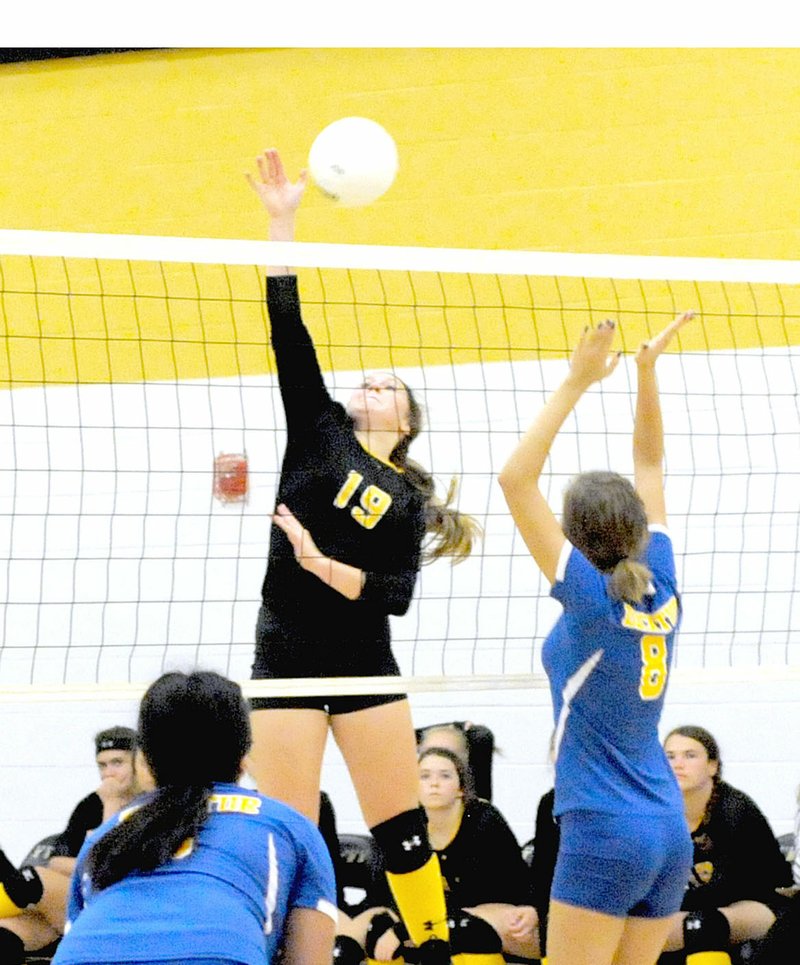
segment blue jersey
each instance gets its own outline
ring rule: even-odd
[[[130,813],[130,808],[103,825],[89,838],[79,854],[69,896],[65,934],[54,959],[54,965],[97,962],[174,961],[207,958],[259,965],[273,961],[283,936],[287,916],[294,908],[318,909],[336,921],[336,891],[331,859],[320,833],[310,821],[290,807],[234,784],[217,784],[209,801],[209,815],[195,838],[185,842],[173,859],[153,871],[133,873],[95,894],[84,870],[91,845]]]
[[[658,731],[672,655],[674,635],[681,613],[671,542],[665,528],[652,525],[645,561],[654,576],[647,595],[635,606],[609,596],[608,579],[576,549],[566,542],[551,593],[563,606],[563,613],[543,644],[543,661],[550,683],[556,727],[554,742],[556,766],[554,814],[581,809],[617,814],[654,814],[683,809],[682,797],[659,740]]]

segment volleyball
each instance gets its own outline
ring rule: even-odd
[[[398,151],[394,139],[379,123],[366,118],[353,116],[340,119],[326,126],[313,141],[309,154],[308,163],[309,172],[314,182],[325,195],[345,206],[361,206],[369,204],[383,195],[393,183],[399,167]]]

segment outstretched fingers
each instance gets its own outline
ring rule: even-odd
[[[695,318],[696,314],[692,309],[681,313],[659,333],[651,339],[641,345],[636,356],[636,362],[641,363],[653,362],[665,350],[672,341],[679,330]]]
[[[256,157],[257,176],[245,171],[245,178],[267,209],[271,217],[280,217],[291,213],[298,207],[307,183],[307,172],[304,168],[299,174],[296,182],[292,182],[287,176],[278,149],[269,148]]]
[[[595,328],[586,327],[572,357],[571,366],[572,375],[587,384],[606,378],[613,372],[619,363],[621,353],[609,351],[616,332],[616,323],[612,320],[606,319]]]

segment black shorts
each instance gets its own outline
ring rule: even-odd
[[[249,699],[250,711],[274,709],[314,709],[326,712],[330,716],[350,713],[406,699],[407,694],[392,694],[378,695],[359,695],[339,696],[335,695],[295,697],[254,697]]]
[[[291,640],[278,629],[263,605],[259,611],[256,633],[256,649],[250,679],[322,678],[333,677],[384,677],[399,676],[399,669],[390,647],[388,639],[371,641],[365,646],[354,647],[351,641],[323,641]],[[403,693],[335,695],[312,695],[300,697],[254,697],[250,699],[250,710],[275,709],[318,709],[333,715],[349,713],[406,699],[407,695]]]

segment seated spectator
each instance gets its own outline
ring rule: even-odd
[[[470,954],[470,961],[503,965],[503,950],[517,957],[536,958],[539,952],[536,913],[528,901],[527,871],[517,840],[500,812],[489,802],[476,798],[471,789],[468,771],[462,757],[448,749],[431,747],[420,754],[420,799],[426,814],[430,843],[439,860],[447,900],[453,961],[459,961],[459,955]],[[340,947],[347,946],[350,956],[345,965],[360,961],[366,951],[367,959],[391,960],[407,937],[397,915],[393,899],[376,868],[370,909],[351,921],[341,921],[340,930],[349,941],[339,940]]]
[[[683,795],[686,816],[694,847],[694,862],[680,914],[665,946],[667,954],[661,957],[662,963],[681,961],[683,956],[695,951],[726,951],[735,958],[741,943],[763,937],[775,921],[775,911],[783,902],[775,890],[792,882],[790,868],[766,819],[750,797],[721,779],[722,764],[718,745],[713,736],[700,726],[682,726],[671,731],[663,744]]]
[[[53,855],[59,857],[76,858],[89,832],[94,830],[128,804],[138,792],[135,785],[134,764],[134,755],[136,747],[136,732],[128,727],[116,726],[99,732],[95,737],[95,757],[101,781],[99,788],[78,803],[71,815],[67,825],[54,846]],[[73,865],[69,864],[67,873],[71,874]]]
[[[35,951],[50,945],[61,937],[65,920],[68,886],[78,853],[89,833],[130,803],[138,792],[134,766],[136,732],[128,727],[116,726],[99,732],[95,737],[95,757],[101,780],[97,789],[81,801],[74,809],[66,827],[54,844],[52,857],[40,866],[16,869],[0,850],[0,876],[4,889],[0,889],[0,962],[12,962],[25,951]]]
[[[165,673],[149,687],[142,700],[139,719],[140,746],[156,788],[120,816],[105,823],[83,844],[70,887],[67,928],[53,960],[54,965],[81,965],[127,961],[239,965],[273,962],[282,951],[286,962],[307,965],[330,965],[336,916],[334,875],[326,847],[317,827],[295,810],[238,784],[251,739],[249,712],[238,684],[213,672]]]
[[[483,800],[492,801],[492,767],[495,750],[494,735],[488,727],[467,721],[431,725],[417,730],[418,753],[432,746],[444,747],[460,755],[467,763],[471,772],[475,795]]]

